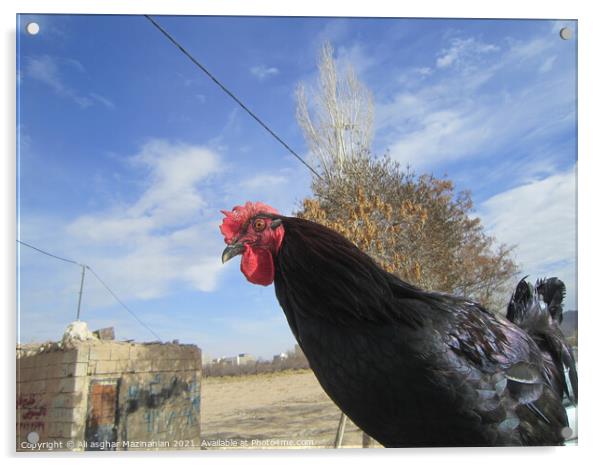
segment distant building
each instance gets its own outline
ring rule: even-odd
[[[256,360],[255,356],[248,353],[240,353],[237,357],[237,365],[255,364]]]
[[[256,361],[256,357],[248,353],[241,353],[236,356],[216,358],[211,361],[212,364],[221,364],[226,365],[239,366],[249,364],[254,364]]]
[[[236,356],[232,357],[225,357],[219,358],[218,362],[219,364],[228,365],[238,365],[238,361]]]
[[[273,362],[275,363],[285,361],[288,357],[289,356],[285,353],[279,353],[281,354],[274,355],[273,358]]]

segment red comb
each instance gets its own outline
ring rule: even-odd
[[[244,206],[236,206],[230,211],[221,210],[225,217],[220,228],[221,233],[224,235],[225,242],[229,244],[236,238],[247,221],[254,216],[260,213],[265,213],[278,214],[279,212],[275,209],[267,205],[260,202],[246,202]]]

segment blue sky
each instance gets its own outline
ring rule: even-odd
[[[19,239],[59,255],[89,264],[138,315],[164,339],[196,343],[214,357],[248,351],[267,358],[295,344],[271,288],[248,284],[234,262],[221,266],[220,211],[249,200],[261,200],[289,214],[309,192],[310,173],[179,52],[142,16],[20,16],[18,30],[18,97]],[[294,148],[312,161],[295,118],[295,89],[298,83],[315,84],[317,51],[326,39],[332,43],[338,63],[350,63],[375,96],[375,154],[388,153],[418,171],[450,176],[459,189],[472,190],[476,214],[500,241],[516,245],[515,257],[525,275],[561,277],[568,285],[567,308],[576,308],[576,23],[571,21],[284,18],[157,17],[161,24]],[[75,315],[81,270],[23,247],[19,254],[20,342],[57,339]],[[92,327],[115,326],[118,337],[149,341],[154,337],[126,313],[91,275],[86,278],[82,316]],[[23,26],[34,19],[41,25],[40,35],[24,35]],[[572,27],[575,38],[563,42],[557,33],[562,26]]]

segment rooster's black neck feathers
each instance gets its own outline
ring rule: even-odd
[[[282,217],[282,223],[285,229],[285,235],[282,246],[275,259],[276,271],[275,283],[277,295],[282,296],[279,290],[286,290],[287,299],[304,303],[304,307],[294,306],[303,317],[313,315],[343,325],[352,325],[363,322],[397,322],[413,327],[421,326],[425,317],[418,308],[401,309],[395,305],[396,298],[416,299],[436,307],[442,307],[458,298],[446,295],[424,291],[403,281],[379,267],[370,257],[341,235],[319,224],[298,218]]]

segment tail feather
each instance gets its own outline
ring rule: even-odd
[[[562,323],[563,315],[563,304],[562,304],[566,294],[566,286],[561,280],[556,277],[547,279],[546,278],[537,280],[536,285],[536,290],[548,307],[550,314],[554,320],[560,324]]]
[[[535,296],[535,291],[531,283],[525,281],[528,276],[524,276],[519,282],[512,296],[507,308],[507,318],[514,323],[520,326],[522,324],[526,321],[531,320],[539,314],[537,307],[537,302]]]
[[[552,384],[558,388],[560,397],[565,393],[570,400],[576,404],[578,397],[578,380],[576,364],[572,351],[565,339],[559,326],[562,321],[563,303],[566,292],[566,288],[563,282],[555,277],[537,280],[535,287],[526,281],[526,276],[518,284],[507,307],[507,318],[527,332],[537,343],[545,357],[553,367],[549,367],[549,372]],[[564,371],[568,369],[568,381]]]

